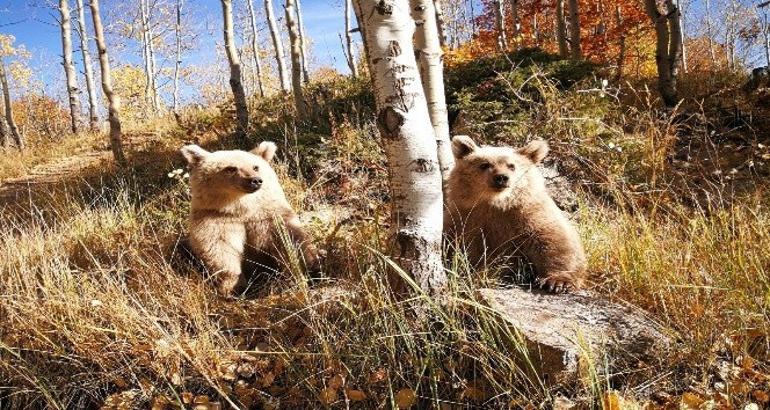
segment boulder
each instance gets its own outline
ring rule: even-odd
[[[642,310],[633,306],[614,303],[586,291],[569,294],[550,294],[516,287],[505,289],[482,289],[478,291],[481,301],[494,311],[503,320],[513,327],[526,343],[531,367],[547,383],[560,383],[572,381],[584,365],[591,364],[602,374],[637,367],[641,364],[654,362],[673,346],[671,332],[653,320]]]

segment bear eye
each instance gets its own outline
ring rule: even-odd
[[[233,166],[229,166],[224,168],[224,172],[229,173],[235,173],[237,170],[237,168]]]
[[[255,165],[253,168],[254,171],[259,171],[259,166]]]
[[[514,170],[515,169],[515,165],[513,164],[508,164],[508,168],[511,170]]]
[[[480,164],[479,168],[484,171],[490,169],[492,166],[492,164],[488,162],[483,162],[485,163]]]

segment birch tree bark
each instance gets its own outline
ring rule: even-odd
[[[556,28],[556,34],[559,52],[560,57],[565,58],[569,55],[569,49],[567,40],[567,36],[566,23],[564,11],[564,0],[555,0]]]
[[[73,61],[72,36],[71,20],[69,6],[69,0],[59,0],[59,9],[61,18],[60,23],[63,61],[63,65],[65,73],[70,112],[71,128],[72,133],[76,133],[79,131],[80,119],[80,107],[79,92],[76,73]]]
[[[100,64],[102,88],[108,102],[108,118],[110,126],[110,143],[114,158],[120,164],[124,164],[126,160],[122,147],[122,136],[121,123],[119,113],[119,98],[113,91],[110,65],[107,47],[105,41],[99,6],[99,0],[90,0],[89,2],[93,23]]]
[[[277,27],[276,21],[273,10],[272,0],[264,0],[265,12],[266,21],[267,21],[271,36],[274,48],[281,88],[281,89],[286,95],[290,89],[289,81],[285,66],[285,59],[281,37]]]
[[[301,0],[292,0],[295,4],[297,23],[298,27],[299,41],[301,56],[301,64],[303,80],[305,84],[309,83],[309,75],[307,67],[307,39],[305,34],[302,11],[301,10]]]
[[[10,132],[6,121],[4,116],[0,116],[0,143],[4,149],[10,148]]]
[[[356,78],[358,75],[358,70],[351,30],[350,17],[351,0],[345,0],[345,41],[347,53],[346,54],[347,63],[353,77]]]
[[[442,0],[433,0],[433,3],[435,11],[435,16],[440,46],[442,47],[442,50],[446,45],[446,16],[443,10]]]
[[[175,64],[173,77],[172,106],[173,113],[178,122],[180,120],[179,105],[179,81],[182,58],[182,0],[177,0],[175,6]]]
[[[249,15],[250,19],[251,37],[252,48],[257,80],[257,87],[260,97],[264,97],[265,95],[262,78],[262,67],[260,53],[258,43],[258,34],[256,22],[256,14],[253,5],[252,0],[246,0]]]
[[[508,47],[506,35],[505,31],[504,18],[505,15],[504,10],[504,5],[503,0],[493,0],[493,4],[495,15],[495,22],[497,33],[497,45],[498,51],[502,52],[506,51]]]
[[[454,156],[451,149],[448,120],[448,114],[445,97],[443,74],[443,52],[439,40],[436,17],[433,0],[410,0],[413,20],[417,22],[414,40],[415,53],[422,83],[424,94],[427,101],[428,109],[436,140],[438,158],[442,180],[445,184],[454,165]]]
[[[149,105],[153,108],[152,114],[159,112],[160,107],[157,89],[154,44],[153,45],[154,36],[151,24],[148,0],[140,0],[140,15],[145,65],[146,86],[145,87],[145,96]]]
[[[86,87],[88,96],[89,110],[89,126],[91,131],[97,131],[99,120],[98,113],[98,103],[95,84],[93,76],[93,70],[88,41],[88,34],[85,18],[85,12],[83,0],[76,0],[78,9],[78,28],[81,50],[81,54],[83,62],[83,69],[86,82]]]
[[[302,48],[297,19],[296,18],[296,7],[295,0],[286,0],[285,7],[285,17],[289,35],[291,60],[292,83],[292,87],[295,109],[301,119],[305,113],[305,106],[302,94]]]
[[[681,35],[679,36],[681,55],[681,59],[682,72],[687,73],[688,69],[687,52],[685,42],[685,17],[684,19],[685,10],[680,0],[676,0],[675,5],[679,11],[678,16],[678,21],[680,29]]]
[[[512,40],[515,45],[514,47],[518,48],[520,31],[520,21],[518,12],[519,4],[519,0],[509,0],[510,5],[511,9],[512,23]]]
[[[712,64],[712,68],[716,68],[716,55],[715,51],[712,24],[711,15],[710,0],[705,0],[706,16],[706,24],[710,59]]]
[[[8,79],[4,59],[0,56],[0,83],[2,90],[5,110],[5,121],[7,122],[10,134],[14,141],[18,149],[24,149],[25,145],[23,136],[19,131],[14,119],[13,109],[10,97],[10,92]]]
[[[568,0],[570,19],[570,40],[569,40],[571,55],[572,59],[579,59],[582,57],[581,44],[580,19],[578,4],[578,0]]]
[[[248,110],[245,93],[243,88],[240,58],[235,44],[233,27],[232,0],[221,0],[223,15],[223,30],[225,47],[230,69],[230,77],[229,81],[233,94],[238,124],[238,133],[241,137],[245,136],[248,130],[249,120]]]
[[[666,12],[661,13],[655,0],[644,0],[645,8],[655,27],[656,35],[656,65],[658,73],[658,88],[666,107],[673,107],[678,103],[677,88],[678,63],[681,58],[681,32],[679,24],[679,12],[672,0],[666,0],[665,4]]]
[[[447,280],[442,264],[441,251],[443,208],[441,179],[435,138],[424,138],[433,132],[412,43],[415,26],[410,16],[410,6],[407,0],[355,0],[355,8],[360,27],[365,31],[363,36],[369,69],[372,77],[377,110],[377,122],[390,170],[390,186],[393,200],[391,217],[394,241],[394,258],[416,281],[423,290],[435,294],[445,289]]]

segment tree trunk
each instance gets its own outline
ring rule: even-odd
[[[445,31],[446,23],[446,18],[441,0],[433,0],[433,3],[435,11],[435,17],[439,40],[440,45],[442,49],[446,46],[446,35]]]
[[[626,57],[626,35],[625,31],[623,27],[623,18],[620,5],[616,5],[615,15],[616,21],[616,26],[618,30],[619,40],[618,48],[619,48],[617,63],[616,81],[620,81],[623,75],[623,70]]]
[[[238,124],[238,134],[243,138],[248,131],[249,119],[248,109],[244,90],[242,82],[241,67],[240,59],[235,44],[233,29],[232,0],[221,0],[223,14],[224,28],[223,32],[226,52],[228,59],[230,70],[230,78],[229,82],[232,90]]]
[[[126,160],[122,147],[122,135],[121,124],[119,114],[119,98],[114,92],[112,88],[111,70],[109,61],[108,52],[105,41],[99,7],[99,0],[90,0],[90,7],[94,28],[95,38],[97,46],[101,71],[102,89],[108,101],[108,107],[110,130],[110,138],[111,148],[115,159],[119,164],[124,164]]]
[[[15,122],[14,117],[12,103],[10,97],[10,92],[4,58],[0,57],[0,85],[2,85],[2,89],[5,108],[5,119],[9,127],[11,136],[16,144],[17,148],[22,149],[24,148],[24,139],[20,132]]]
[[[303,118],[305,113],[305,105],[302,94],[302,48],[295,8],[295,0],[286,0],[285,7],[285,14],[287,27],[289,35],[290,45],[292,81],[292,86],[295,109],[300,118]]]
[[[656,63],[658,74],[658,88],[666,107],[674,107],[678,102],[676,84],[678,69],[678,62],[681,57],[681,31],[679,25],[679,12],[672,0],[666,0],[665,5],[667,9],[665,15],[659,11],[655,0],[645,0],[645,8],[655,27],[656,35]]]
[[[299,40],[300,49],[301,55],[301,63],[303,79],[305,84],[309,83],[309,75],[307,67],[307,41],[305,33],[304,28],[303,18],[301,8],[301,0],[291,0],[295,3]]]
[[[140,13],[142,28],[142,35],[144,51],[146,84],[145,89],[145,97],[148,103],[153,109],[153,115],[159,111],[160,107],[157,91],[154,45],[153,42],[153,31],[151,26],[149,5],[146,0],[140,0]]]
[[[765,9],[763,12],[763,30],[762,30],[764,37],[764,45],[766,61],[766,67],[770,68],[770,20],[768,17],[768,13]],[[770,4],[766,3],[763,7],[770,7]]]
[[[539,13],[535,12],[532,17],[532,26],[533,34],[535,45],[538,49],[541,45],[541,34],[539,25],[538,20],[538,14]]]
[[[350,16],[351,0],[345,0],[345,47],[347,51],[346,56],[347,62],[352,75],[355,79],[358,75],[358,70],[351,30],[350,20]]]
[[[687,55],[686,51],[685,42],[685,30],[684,9],[680,6],[681,2],[678,0],[676,0],[676,6],[679,11],[678,16],[678,22],[680,29],[681,34],[679,37],[680,43],[681,57],[681,61],[682,71],[687,74],[688,68]]]
[[[574,59],[579,59],[582,57],[581,44],[580,19],[578,4],[578,0],[568,0],[570,19],[570,36],[569,45],[570,43],[571,57]]]
[[[4,116],[0,116],[0,143],[4,149],[8,149],[10,146],[10,131],[7,123]]]
[[[173,79],[173,88],[172,97],[173,113],[178,122],[180,117],[179,108],[179,81],[182,58],[182,27],[181,18],[182,0],[176,0],[175,13],[176,17],[175,24],[175,40],[176,44],[175,55],[176,55]]]
[[[518,10],[519,6],[519,0],[509,0],[510,5],[511,9],[512,23],[512,40],[515,45],[516,49],[518,46],[520,39],[519,39],[521,28]]]
[[[256,22],[256,14],[253,7],[252,0],[246,0],[250,19],[251,37],[252,48],[257,80],[257,86],[260,97],[265,97],[265,95],[262,78],[262,67],[258,43],[258,34]]]
[[[495,22],[497,33],[497,47],[499,52],[505,52],[508,48],[507,40],[505,31],[504,18],[504,5],[503,0],[493,0],[493,4],[495,15]]]
[[[272,0],[264,0],[265,10],[265,15],[271,35],[274,48],[281,88],[282,92],[287,95],[290,90],[290,85],[284,62],[285,60],[283,47],[281,37],[276,24],[276,20],[274,16]]]
[[[443,74],[443,52],[439,42],[437,26],[435,18],[436,14],[433,8],[433,0],[410,0],[412,13],[412,17],[417,24],[414,39],[415,54],[431,121],[436,139],[438,158],[442,180],[446,183],[450,172],[454,165],[454,156],[451,149],[448,120],[448,115],[445,98]]]
[[[556,17],[556,34],[560,57],[565,58],[569,55],[569,51],[567,39],[566,22],[564,12],[564,0],[556,0],[556,7],[555,11]]]
[[[83,0],[77,0],[78,14],[78,19],[79,35],[81,47],[81,51],[89,105],[89,122],[90,130],[94,131],[98,129],[99,122],[98,113],[98,104],[96,90],[93,75],[93,70],[89,47]]]
[[[706,14],[706,21],[707,33],[709,48],[709,54],[713,69],[716,68],[716,55],[715,51],[713,33],[711,15],[710,0],[705,0]]]
[[[80,118],[80,107],[79,92],[75,67],[73,61],[71,20],[69,6],[69,0],[59,0],[59,9],[61,17],[60,23],[63,59],[63,65],[65,73],[71,120],[71,130],[73,134],[79,132]]]
[[[359,25],[365,32],[363,37],[376,100],[377,122],[390,170],[390,184],[393,201],[392,210],[392,223],[395,261],[416,279],[417,284],[425,291],[434,294],[443,291],[447,285],[447,278],[443,269],[441,256],[443,211],[442,186],[435,139],[425,137],[433,132],[413,48],[414,23],[410,16],[408,0],[355,0]]]

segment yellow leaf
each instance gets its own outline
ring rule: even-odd
[[[689,408],[696,409],[706,401],[696,394],[689,392],[685,392],[681,398],[681,403],[685,408]]]
[[[752,397],[759,402],[763,403],[767,403],[770,402],[770,396],[767,392],[760,390],[754,390],[752,393]]]
[[[361,401],[366,400],[367,396],[366,395],[363,391],[349,388],[345,390],[345,393],[347,397],[350,401]]]
[[[329,387],[327,387],[320,392],[319,397],[319,401],[323,404],[328,406],[332,404],[337,401],[337,390]]]
[[[408,388],[404,388],[399,391],[396,395],[395,400],[396,398],[396,404],[399,409],[407,409],[411,407],[415,404],[416,400],[416,395],[413,390]]]

